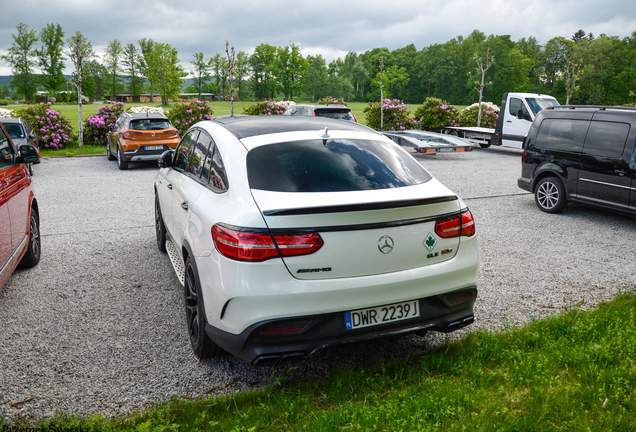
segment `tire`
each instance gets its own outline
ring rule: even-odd
[[[120,148],[118,145],[117,152],[117,158],[118,168],[121,170],[126,170],[128,167],[128,163],[124,158]]]
[[[190,256],[187,256],[185,263],[185,279],[184,294],[187,328],[191,346],[197,359],[217,356],[224,351],[219,347],[210,339],[205,330],[207,322],[199,278]]]
[[[166,252],[166,230],[165,225],[162,218],[161,210],[159,205],[159,201],[157,195],[155,195],[155,226],[157,242],[158,249],[162,252]]]
[[[490,143],[486,144],[481,144],[480,142],[479,146],[482,148],[488,148],[492,145]]]
[[[22,268],[28,268],[33,267],[39,263],[41,251],[41,242],[39,226],[39,218],[35,208],[32,207],[30,213],[29,228],[28,245],[27,249],[18,266]]]
[[[116,159],[111,153],[110,142],[111,141],[107,140],[107,159],[108,161],[112,161]]]
[[[561,180],[556,177],[546,177],[539,181],[535,189],[535,201],[540,210],[549,213],[558,213],[563,211],[567,204],[565,190]]]

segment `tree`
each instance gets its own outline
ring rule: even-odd
[[[188,76],[180,65],[177,50],[169,44],[159,43],[154,43],[152,49],[149,53],[147,59],[146,76],[152,84],[152,86],[158,89],[162,101],[162,105],[166,106],[170,98],[177,100],[179,94],[181,85],[184,81],[183,77]]]
[[[49,93],[52,96],[59,91],[64,90],[67,81],[63,73],[65,66],[64,58],[62,53],[64,46],[64,32],[59,24],[48,24],[40,32],[41,49],[35,51],[38,58],[38,64],[41,69],[43,74],[42,83],[44,87]]]
[[[104,96],[106,89],[105,87],[107,75],[108,74],[104,66],[100,64],[96,59],[92,59],[84,62],[84,74],[86,79],[82,87],[84,95],[94,99],[100,98]]]
[[[143,38],[138,41],[140,48],[141,55],[140,60],[140,71],[143,77],[148,78],[148,61],[151,53],[154,47],[155,43],[152,39],[147,39]],[[148,80],[148,84],[151,102],[153,101],[154,95],[154,87],[152,82]]]
[[[249,62],[249,55],[243,51],[239,51],[236,58],[236,65],[235,70],[237,79],[238,87],[238,97],[242,98],[243,83],[245,81],[248,74]]]
[[[104,56],[104,63],[109,75],[109,83],[112,99],[116,98],[118,83],[118,73],[121,72],[120,60],[123,53],[123,46],[116,38],[108,43]]]
[[[477,65],[478,72],[480,72],[481,76],[481,81],[475,83],[475,87],[479,89],[479,109],[477,121],[477,127],[481,127],[481,110],[483,94],[484,87],[488,85],[492,85],[492,82],[486,83],[484,82],[485,78],[485,74],[495,60],[493,56],[490,56],[490,50],[488,47],[485,58],[485,61],[475,53],[474,58]]]
[[[95,57],[91,43],[87,41],[85,37],[78,31],[75,35],[67,40],[68,46],[68,51],[65,53],[73,63],[75,67],[75,71],[72,76],[71,83],[76,86],[77,90],[78,106],[78,134],[79,148],[81,149],[83,145],[82,104],[81,94],[82,88],[82,83],[87,79],[84,70],[85,62]]]
[[[35,84],[35,78],[33,72],[33,68],[36,64],[35,56],[36,52],[34,45],[38,40],[34,30],[30,30],[26,24],[20,23],[16,26],[17,31],[17,35],[12,34],[13,40],[11,47],[7,50],[7,54],[0,57],[11,65],[13,77],[10,85],[18,92],[24,94],[25,101],[30,101],[36,89]]]
[[[233,45],[230,50],[228,41],[226,41],[226,47],[227,61],[228,67],[227,74],[229,82],[229,88],[231,107],[231,115],[234,116],[234,96],[233,94],[234,90],[233,85],[235,74],[236,57]]]
[[[249,61],[252,74],[253,88],[256,99],[274,98],[277,92],[277,87],[276,82],[273,77],[273,71],[275,66],[276,54],[276,47],[268,44],[261,44],[255,48],[254,52],[250,57]]]
[[[122,69],[128,78],[129,80],[128,90],[135,96],[139,96],[141,94],[142,86],[142,81],[140,77],[141,65],[141,56],[139,51],[134,44],[130,43],[122,48],[121,58],[121,62],[124,67]]]
[[[307,56],[308,67],[305,79],[305,91],[311,94],[313,103],[318,98],[326,95],[324,91],[328,77],[328,72],[325,60],[321,55],[313,56]]]
[[[193,55],[193,59],[190,63],[193,65],[194,69],[190,73],[194,81],[194,85],[197,89],[198,93],[198,99],[201,99],[202,88],[205,83],[210,80],[210,71],[211,67],[209,61],[207,63],[204,59],[204,55],[201,51]]]
[[[222,85],[221,80],[223,64],[223,59],[221,54],[217,53],[212,57],[210,58],[209,63],[211,70],[213,73],[215,78],[215,82],[217,87],[217,94],[219,90],[219,85]]]
[[[293,94],[300,94],[303,80],[308,68],[308,64],[300,52],[300,48],[296,45],[292,43],[291,47],[278,48],[274,67],[274,71],[278,84],[282,90],[287,100],[293,100]]]

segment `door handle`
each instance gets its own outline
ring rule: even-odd
[[[168,184],[167,187],[169,189],[173,189],[173,188],[172,184]]]
[[[187,202],[183,202],[182,204],[181,202],[181,206],[184,210],[188,210],[188,204]]]

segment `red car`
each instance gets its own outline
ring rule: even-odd
[[[18,148],[13,143],[4,127],[0,123],[0,288],[2,288],[17,266],[24,267],[33,267],[39,262],[41,248],[40,239],[38,206],[33,189],[32,181],[28,173],[26,164],[39,162],[39,156],[37,150],[30,145],[23,145]]]

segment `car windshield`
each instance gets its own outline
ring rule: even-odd
[[[132,120],[130,124],[130,130],[140,130],[142,131],[147,130],[160,130],[167,129],[171,127],[169,120],[165,119],[139,119],[137,120]]]
[[[15,123],[7,123],[9,124],[4,124],[5,128],[12,139],[20,139],[25,138],[25,132],[21,124]]]
[[[421,165],[398,147],[385,142],[362,140],[330,139],[287,142],[261,146],[250,151],[247,156],[247,168],[250,187],[254,189],[284,192],[321,192],[354,191],[395,188],[419,184],[429,181],[432,177]]]
[[[559,105],[558,101],[552,98],[525,98],[528,103],[535,116],[543,109],[547,108],[547,107]]]
[[[355,120],[350,110],[346,109],[314,109],[315,116],[324,117],[343,120],[354,121]]]

